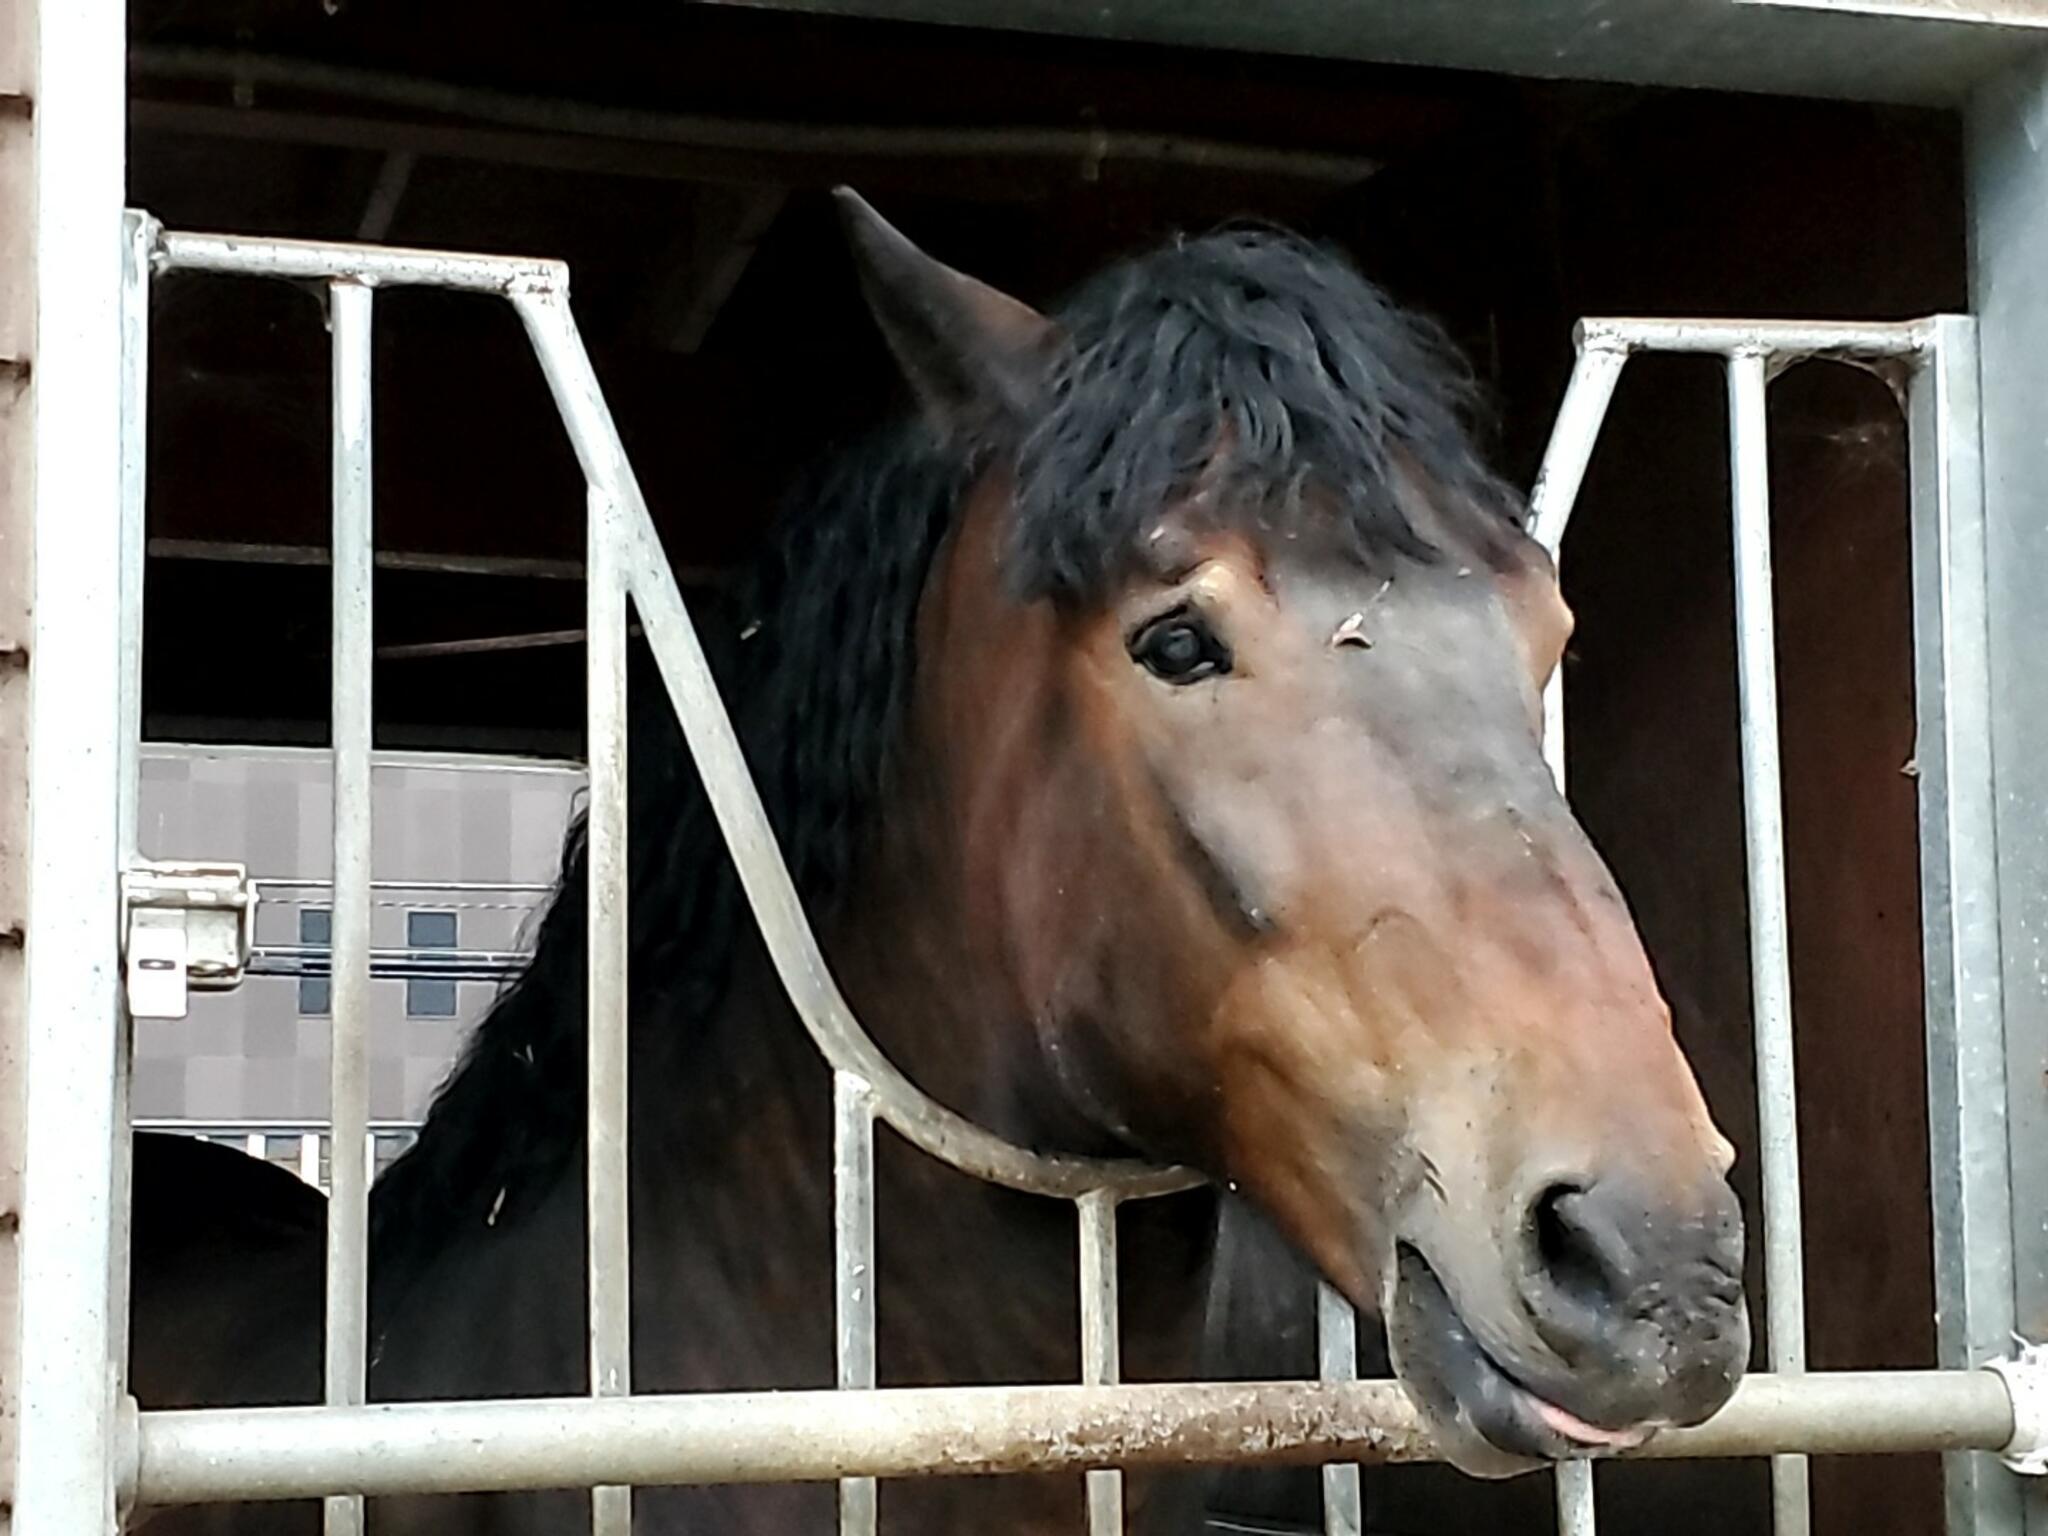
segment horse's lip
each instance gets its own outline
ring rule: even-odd
[[[1617,1429],[1594,1424],[1531,1388],[1479,1342],[1431,1265],[1419,1251],[1403,1243],[1397,1254],[1397,1289],[1402,1302],[1429,1326],[1429,1342],[1423,1367],[1439,1378],[1434,1384],[1419,1384],[1426,1399],[1432,1386],[1450,1398],[1447,1417],[1462,1420],[1498,1453],[1532,1462],[1606,1455],[1638,1448],[1652,1438],[1662,1426],[1649,1424]]]

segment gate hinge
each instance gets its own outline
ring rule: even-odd
[[[127,1001],[131,1018],[186,1018],[190,990],[225,990],[239,985],[252,954],[257,893],[244,865],[149,862],[132,865],[122,877],[122,923]]]
[[[2003,1464],[2013,1472],[2028,1476],[2048,1476],[2048,1347],[2016,1340],[2019,1345],[2016,1357],[1987,1361],[1987,1368],[1999,1374],[2007,1388],[2013,1409],[2014,1434],[1999,1454]]]

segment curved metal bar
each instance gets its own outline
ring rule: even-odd
[[[832,978],[783,858],[738,739],[623,448],[562,289],[526,289],[508,294],[523,320],[587,479],[615,499],[619,512],[620,564],[649,643],[776,969],[806,1029],[833,1070],[861,1078],[872,1088],[876,1114],[918,1148],[975,1177],[1021,1191],[1071,1199],[1099,1190],[1134,1199],[1192,1188],[1204,1180],[1191,1170],[1030,1151],[995,1135],[928,1097],[895,1067],[861,1026]]]

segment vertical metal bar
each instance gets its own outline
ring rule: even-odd
[[[1120,1379],[1119,1299],[1116,1218],[1118,1199],[1113,1193],[1097,1189],[1076,1200],[1079,1219],[1079,1285],[1082,1375],[1084,1385],[1111,1385]],[[1123,1531],[1124,1513],[1122,1473],[1114,1469],[1097,1469],[1086,1474],[1088,1536],[1116,1536]]]
[[[842,1390],[871,1390],[877,1386],[876,1317],[874,1257],[874,1107],[871,1086],[851,1073],[837,1072],[834,1085],[834,1209],[836,1386]],[[839,1517],[841,1536],[875,1536],[878,1516],[877,1482],[872,1478],[847,1478],[839,1483]]]
[[[1590,352],[1582,346],[1571,384],[1532,496],[1531,526],[1561,572],[1561,545],[1591,451],[1627,354],[1610,348]],[[1561,1462],[1554,1470],[1558,1536],[1596,1536],[1596,1514],[1591,1463],[1582,1461]],[[1546,682],[1543,701],[1543,751],[1560,795],[1567,790],[1566,727],[1562,660]]]
[[[37,93],[33,140],[35,355],[28,391],[33,482],[33,583],[28,680],[28,909],[19,1326],[19,1417],[13,1516],[15,1536],[88,1536],[114,1528],[114,1424],[109,1273],[114,1250],[119,999],[118,830],[112,809],[119,787],[119,589],[122,234],[125,113],[125,7],[110,0],[43,4],[32,32]]]
[[[626,586],[621,565],[618,505],[606,491],[593,485],[588,494],[587,539],[588,923],[588,1107],[587,1162],[590,1385],[594,1397],[624,1396],[631,1392],[631,1365],[627,1002],[628,931],[627,830]],[[631,1524],[631,1490],[601,1487],[592,1491],[593,1536],[625,1536]]]
[[[267,1159],[268,1134],[259,1131],[245,1134],[243,1141],[243,1150],[247,1156],[260,1160]]]
[[[1596,1536],[1597,1524],[1593,1463],[1588,1459],[1559,1462],[1555,1470],[1558,1536]]]
[[[1997,893],[1996,929],[2007,1084],[2008,1183],[2014,1192],[2048,1189],[2048,1068],[2048,666],[2042,666],[2043,592],[2048,589],[2048,519],[2042,516],[2043,487],[2048,485],[2048,436],[2041,427],[2048,387],[2048,156],[2042,153],[2042,126],[2048,123],[2048,58],[2036,54],[1978,89],[1967,110],[1967,169],[1971,306],[1977,322],[1987,686]],[[1959,1488],[1950,1463],[1950,1530],[1958,1536],[2048,1536],[2048,1496],[1986,1464],[1973,1492]],[[2015,1207],[2009,1242],[2011,1301],[2019,1326],[2033,1333],[2048,1320],[2048,1232],[2035,1194]],[[1994,1311],[1968,1321],[1970,1336],[1989,1336],[1996,1309],[1995,1244],[1981,1260],[1973,1247],[1967,1254],[1971,1288]],[[1984,1185],[1968,1196],[1978,1214],[1989,1216]],[[1966,1180],[1985,1170],[1972,1161]],[[1963,698],[1957,673],[1951,692]]]
[[[2014,1324],[2012,1215],[1990,703],[1991,692],[1976,323],[1949,315],[1935,321],[1935,343],[1912,382],[1908,404],[1912,482],[1912,553],[1924,973],[1938,1361],[1959,1370],[2006,1353]],[[1963,1453],[1944,1458],[1951,1534],[2018,1528],[2017,1483],[1987,1456]]]
[[[144,580],[146,559],[147,393],[149,367],[150,257],[157,233],[156,221],[132,209],[124,217],[122,268],[121,532],[119,625],[121,654],[119,766],[120,784],[116,815],[120,854],[124,868],[138,856],[139,772],[142,708]]]
[[[120,576],[118,609],[120,661],[120,714],[116,818],[119,868],[125,870],[138,860],[139,791],[142,717],[142,647],[146,534],[147,404],[151,278],[150,256],[158,228],[154,220],[132,210],[124,214],[121,304],[122,397],[120,407]],[[117,1020],[109,1319],[109,1340],[117,1390],[125,1394],[131,1294],[133,1020],[129,1017],[125,987],[119,987]]]
[[[1763,1190],[1767,1328],[1772,1370],[1792,1374],[1805,1370],[1806,1344],[1797,1106],[1791,1012],[1789,939],[1785,881],[1770,530],[1766,355],[1747,351],[1730,356],[1728,370],[1735,563],[1735,596],[1755,1050]],[[1810,1522],[1806,1458],[1785,1455],[1773,1459],[1773,1513],[1776,1536],[1805,1536]]]
[[[1351,1382],[1357,1379],[1357,1318],[1349,1301],[1325,1282],[1317,1282],[1317,1324],[1319,1379],[1326,1383]],[[1364,1509],[1361,1469],[1356,1463],[1325,1464],[1321,1472],[1326,1536],[1364,1536]]]
[[[357,282],[335,281],[328,290],[332,337],[332,784],[333,898],[332,902],[330,1112],[332,1132],[328,1217],[325,1400],[330,1404],[360,1404],[365,1398],[367,1334],[367,1190],[361,1160],[349,1153],[360,1146],[367,1124],[372,878],[371,760],[373,728],[372,290]],[[339,1495],[325,1500],[326,1536],[354,1536],[362,1530],[361,1498]]]
[[[321,1187],[320,1172],[321,1137],[318,1132],[302,1132],[299,1137],[297,1161],[298,1173],[303,1182],[316,1188]]]

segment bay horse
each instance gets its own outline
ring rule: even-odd
[[[928,1094],[1027,1147],[1189,1164],[1250,1203],[1317,1272],[1383,1321],[1391,1363],[1457,1467],[1488,1478],[1621,1448],[1719,1409],[1746,1365],[1749,1338],[1730,1151],[1696,1087],[1621,894],[1549,776],[1540,748],[1540,696],[1571,628],[1552,567],[1474,444],[1472,378],[1439,328],[1394,304],[1328,249],[1261,227],[1175,240],[1104,270],[1049,317],[923,253],[849,191],[838,194],[863,290],[916,407],[818,476],[793,502],[721,672],[752,767],[837,979],[880,1045]],[[821,1387],[833,1381],[829,1078],[767,962],[688,755],[660,700],[632,738],[630,892],[634,1384],[639,1391]],[[373,1192],[371,1394],[381,1401],[586,1391],[583,1142],[585,851],[576,828],[528,969],[479,1026],[417,1140]],[[879,1358],[883,1385],[1068,1381],[1079,1375],[1071,1208],[974,1182],[883,1137],[877,1149]],[[315,1399],[320,1298],[290,1242],[209,1322],[153,1297],[138,1248],[134,1384],[145,1407],[195,1400],[177,1376],[203,1348],[237,1362],[209,1400]],[[1123,1212],[1123,1362],[1132,1380],[1197,1373],[1222,1198],[1213,1186]],[[892,1532],[1078,1530],[1078,1477],[891,1483],[881,1499]],[[641,1531],[831,1531],[830,1487],[641,1489]],[[378,1533],[582,1530],[588,1499],[578,1492],[380,1500]],[[312,1508],[163,1511],[165,1530],[311,1529]],[[1132,1505],[1150,1530],[1196,1524],[1189,1479],[1132,1479]],[[138,1200],[171,1185],[138,1152]],[[251,1344],[246,1319],[297,1309]]]

